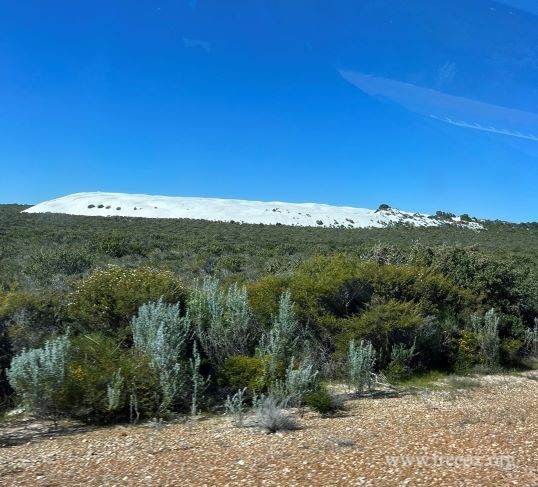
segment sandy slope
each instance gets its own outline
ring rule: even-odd
[[[368,227],[383,227],[393,223],[405,222],[415,226],[438,226],[444,223],[439,220],[430,218],[424,214],[411,213],[393,209],[381,211],[359,208],[334,206],[310,203],[300,203],[266,202],[224,199],[136,195],[117,193],[90,192],[73,194],[41,203],[24,211],[28,213],[58,213],[93,216],[121,216],[155,218],[177,218],[198,219],[214,221],[232,221],[255,224],[277,224],[303,226],[313,226],[357,228]],[[478,229],[482,226],[476,222],[464,223],[455,218],[450,223]]]

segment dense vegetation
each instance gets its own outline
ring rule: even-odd
[[[0,205],[0,395],[5,406],[21,401],[36,414],[55,417],[65,415],[89,421],[107,422],[192,412],[225,404],[230,411],[241,411],[245,402],[260,402],[262,410],[274,402],[315,407],[326,414],[335,406],[323,385],[326,380],[347,381],[358,393],[369,388],[375,380],[401,381],[417,371],[436,369],[462,372],[500,367],[518,367],[538,348],[538,224],[487,223],[487,230],[476,232],[451,226],[436,228],[332,229],[214,223],[199,221],[85,217],[21,214],[22,206]]]

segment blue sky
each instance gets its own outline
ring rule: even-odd
[[[40,1],[3,2],[0,23],[0,202],[34,203],[78,191],[104,191],[326,203],[376,208],[382,201],[407,210],[433,212],[439,209],[485,217],[521,221],[538,220],[538,3],[534,0],[364,0],[358,1],[272,0],[234,0]]]

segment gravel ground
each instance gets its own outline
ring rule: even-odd
[[[95,430],[66,429],[54,434],[44,433],[42,424],[2,427],[0,433],[4,446],[0,450],[0,485],[64,486],[79,485],[150,485],[190,486],[239,485],[304,486],[308,485],[435,486],[469,486],[538,485],[538,377],[536,373],[513,377],[489,377],[476,388],[438,390],[395,397],[380,396],[346,401],[347,410],[339,417],[327,418],[308,412],[299,420],[301,430],[267,435],[255,428],[234,428],[228,419],[221,417],[160,427],[144,425],[133,427],[122,426]],[[401,456],[412,464],[402,465]]]

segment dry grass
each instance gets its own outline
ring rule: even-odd
[[[397,397],[373,397],[348,401],[346,415],[325,420],[311,412],[300,419],[301,430],[267,435],[255,428],[235,428],[221,418],[154,428],[150,425],[132,427],[116,427],[83,432],[76,430],[49,438],[39,433],[26,443],[0,448],[0,484],[13,486],[22,485],[64,486],[77,485],[284,485],[364,485],[381,486],[408,485],[441,486],[464,485],[532,485],[538,483],[538,382],[529,376],[486,379],[481,387],[468,389],[455,396],[441,390],[431,391],[426,402],[420,394]],[[405,455],[481,456],[481,466],[418,466],[388,465],[385,457]],[[514,467],[488,465],[488,458],[513,457]]]

